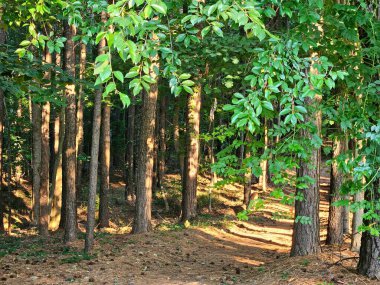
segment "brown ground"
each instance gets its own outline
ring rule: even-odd
[[[380,284],[355,274],[356,255],[347,250],[347,244],[338,249],[324,247],[321,256],[289,258],[292,229],[292,209],[264,195],[262,196],[272,202],[265,209],[256,213],[246,222],[236,220],[236,213],[240,210],[242,191],[241,187],[234,185],[227,186],[224,190],[214,190],[213,199],[213,211],[210,215],[207,209],[208,201],[207,194],[208,180],[201,176],[199,204],[202,213],[199,219],[187,228],[177,225],[175,215],[166,214],[163,210],[163,202],[159,197],[154,207],[155,231],[145,235],[130,235],[132,207],[125,211],[123,204],[123,183],[113,183],[111,196],[112,210],[112,227],[97,234],[96,247],[92,256],[83,256],[82,252],[84,235],[80,233],[80,239],[69,247],[62,244],[62,232],[56,232],[47,240],[41,240],[35,233],[35,229],[14,230],[12,237],[0,238],[0,284],[87,284],[141,284],[145,285],[162,284],[172,285],[177,284],[195,285],[206,284],[332,284]],[[179,210],[179,175],[166,175],[166,188],[172,213]],[[326,176],[322,182],[321,208],[322,240],[326,233],[327,210],[326,193],[328,180]],[[79,211],[80,219],[84,218],[85,208],[81,207]],[[17,218],[20,222],[28,218],[20,214]],[[19,199],[26,199],[25,195],[21,193]],[[83,230],[83,220],[79,226]]]

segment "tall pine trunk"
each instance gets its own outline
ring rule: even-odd
[[[83,146],[84,132],[83,128],[84,124],[83,119],[83,111],[84,89],[84,83],[80,83],[79,88],[77,104],[77,129],[76,138],[77,156],[83,155]],[[80,50],[79,76],[79,80],[84,80],[86,68],[87,47],[85,43],[81,43]],[[80,158],[77,163],[77,168],[76,181],[78,193],[81,190],[83,163]]]
[[[329,211],[328,222],[327,237],[326,244],[335,244],[339,245],[343,243],[343,208],[331,205],[335,202],[338,201],[342,198],[341,197],[339,192],[343,182],[343,176],[341,172],[338,168],[338,163],[336,160],[338,156],[342,154],[344,146],[344,142],[340,137],[335,137],[333,143],[333,161],[331,167],[331,173],[329,197]]]
[[[0,232],[3,232],[5,230],[4,225],[5,203],[4,187],[3,180],[3,168],[4,162],[3,157],[3,153],[4,131],[4,126],[5,114],[4,99],[5,101],[4,91],[3,91],[0,86]],[[5,44],[6,36],[5,32],[1,27],[0,29],[0,45]],[[1,20],[0,23],[1,25]]]
[[[158,94],[158,76],[154,71],[159,68],[159,60],[157,55],[151,60],[150,75],[156,82],[156,83],[151,84],[149,92],[143,92],[143,104],[141,113],[143,114],[141,121],[140,141],[139,154],[137,157],[137,164],[136,177],[137,181],[136,186],[136,208],[133,229],[133,233],[144,233],[150,231],[151,227],[151,214],[152,192],[153,159],[154,155],[155,133],[156,109]]]
[[[111,109],[110,104],[106,103],[103,107],[101,127],[102,128],[101,137],[102,152],[101,153],[101,180],[99,200],[100,200],[99,209],[99,226],[100,228],[109,226],[109,218],[108,199],[110,183],[110,160],[111,156],[110,151],[111,144],[110,123]]]
[[[33,172],[32,195],[32,225],[37,226],[39,221],[40,209],[40,195],[41,175],[40,171],[41,163],[41,145],[42,141],[41,136],[41,106],[37,103],[32,102],[32,134],[33,138],[32,143],[32,166]]]
[[[41,123],[41,173],[40,196],[40,205],[39,228],[39,233],[44,236],[47,236],[49,233],[49,194],[50,182],[49,178],[50,170],[50,102],[46,101],[42,106]],[[45,54],[44,59],[46,64],[52,64],[52,57],[47,47],[45,47]],[[51,78],[51,71],[46,71],[43,79],[49,82]],[[50,86],[50,83],[47,83],[47,86]]]
[[[95,97],[93,119],[92,135],[91,156],[90,165],[89,188],[88,202],[87,219],[86,229],[85,246],[85,252],[90,252],[93,246],[94,238],[96,197],[97,186],[98,170],[99,146],[100,137],[101,121],[101,107],[103,88],[99,87],[95,93]],[[105,53],[106,40],[103,37],[100,41],[98,45],[98,55],[101,55]],[[107,17],[106,12],[103,11],[101,15],[102,24],[107,21]]]
[[[199,164],[199,156],[200,144],[199,142],[200,126],[201,93],[202,89],[200,82],[195,86],[193,94],[189,94],[188,96],[186,120],[186,153],[184,167],[184,173],[182,178],[183,182],[182,202],[182,215],[181,220],[184,221],[192,219],[197,216],[197,179]]]
[[[76,27],[65,22],[65,35],[66,39],[65,48],[65,68],[68,75],[72,78],[70,82],[66,84],[65,89],[66,104],[65,117],[65,133],[63,157],[63,177],[65,192],[65,207],[66,205],[65,214],[64,242],[69,242],[74,241],[77,237],[77,220],[76,197],[76,110],[75,85],[73,81],[75,77],[75,52],[73,38],[76,33]]]
[[[312,149],[308,161],[302,160],[297,171],[297,177],[304,177],[306,176],[314,180],[307,189],[296,189],[296,195],[302,195],[304,200],[296,200],[295,205],[295,220],[298,217],[308,217],[309,221],[308,223],[294,222],[292,239],[291,256],[301,256],[315,254],[319,253],[321,251],[320,244],[320,232],[319,209],[320,195],[319,197],[320,185],[320,169],[321,153],[320,148],[321,147]],[[319,137],[321,136],[322,116],[320,108],[320,103],[323,98],[316,93],[315,98],[305,98],[305,104],[315,110],[309,114],[305,114],[305,123],[312,123],[316,128],[316,132]],[[313,134],[310,130],[304,128],[301,132],[302,137],[310,141],[312,140]],[[310,74],[316,74],[318,73],[317,69],[312,66],[310,69]],[[317,56],[314,53],[312,57]]]

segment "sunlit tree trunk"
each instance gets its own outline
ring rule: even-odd
[[[63,157],[63,178],[66,197],[65,206],[66,206],[65,213],[65,226],[64,241],[69,242],[74,241],[77,237],[77,220],[76,197],[76,98],[75,85],[71,80],[65,87],[66,106],[65,117],[65,133]],[[76,29],[74,25],[69,25],[65,22],[65,35],[66,39],[65,48],[65,67],[67,74],[73,78],[75,77],[75,52],[73,38],[76,33]]]
[[[111,155],[110,151],[111,145],[110,119],[111,113],[111,108],[109,104],[105,103],[103,107],[102,116],[101,129],[102,127],[101,136],[101,142],[102,148],[100,164],[101,162],[101,180],[99,200],[100,200],[99,209],[99,226],[100,228],[109,226],[109,216],[108,201],[110,177],[110,161]]]
[[[268,160],[266,159],[264,159],[261,164],[262,171],[262,175],[260,178],[260,183],[262,187],[263,192],[267,192],[268,176]],[[263,152],[265,153],[268,147],[269,142],[268,129],[268,121],[265,117],[264,122],[264,145]]]
[[[50,102],[46,101],[42,106],[41,123],[41,173],[40,196],[40,205],[39,228],[39,233],[44,236],[48,236],[49,222],[49,191],[50,185],[49,181],[50,167]],[[44,59],[46,64],[52,64],[52,58],[50,53],[47,47],[45,47],[45,54]],[[44,76],[44,80],[50,81],[51,77],[51,71],[46,71]],[[45,85],[50,87],[50,82]]]
[[[152,192],[153,159],[154,155],[155,132],[156,108],[158,96],[158,76],[154,71],[159,68],[158,56],[156,56],[151,59],[150,76],[157,82],[152,84],[151,84],[149,92],[143,92],[143,100],[141,125],[139,153],[137,157],[136,184],[136,208],[133,229],[133,233],[141,233],[148,232],[151,228],[151,214]]]
[[[183,177],[182,208],[182,215],[181,220],[184,221],[197,217],[197,179],[199,164],[199,156],[200,144],[199,142],[200,126],[201,93],[202,89],[200,82],[194,88],[193,94],[188,94],[186,126],[186,152]]]
[[[358,231],[359,226],[363,224],[363,218],[364,210],[361,208],[357,210],[357,211],[353,213],[352,230],[351,251],[359,252],[360,248],[362,235],[362,233]],[[364,192],[362,191],[358,191],[354,196],[354,203],[358,203],[364,200]],[[358,151],[362,149],[363,145],[363,141],[362,140],[358,140],[355,144],[355,154],[356,158],[358,155]],[[361,161],[365,162],[365,157],[363,157]],[[362,182],[364,186],[365,180],[365,179],[364,178]]]
[[[328,222],[327,237],[326,244],[337,244],[339,245],[343,243],[343,208],[331,205],[338,201],[342,198],[339,192],[343,182],[343,176],[341,172],[338,168],[338,163],[336,160],[339,155],[341,155],[344,149],[344,142],[340,137],[335,137],[333,143],[333,154],[331,168],[330,190],[329,193],[329,213]]]
[[[77,156],[83,155],[83,143],[84,135],[83,124],[84,126],[83,117],[83,113],[84,87],[84,83],[80,83],[79,88],[77,104],[77,129],[76,138]],[[86,44],[82,43],[81,42],[80,51],[79,76],[79,80],[84,80],[86,68],[86,64],[87,48]],[[83,167],[83,163],[80,158],[77,163],[77,176],[76,181],[78,192],[81,188]]]

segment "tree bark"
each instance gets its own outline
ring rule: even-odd
[[[139,155],[137,158],[137,167],[136,176],[137,180],[136,187],[136,208],[133,229],[133,233],[144,233],[151,230],[151,214],[152,192],[153,159],[154,155],[156,109],[158,94],[158,76],[155,72],[155,69],[159,69],[158,55],[151,59],[150,76],[157,82],[151,85],[149,92],[143,92],[143,101],[140,140]]]
[[[93,118],[92,137],[91,154],[90,165],[89,188],[88,202],[87,221],[86,227],[85,248],[85,252],[91,251],[94,241],[95,215],[97,183],[98,171],[99,146],[100,138],[101,121],[102,97],[103,90],[102,86],[97,89],[95,94],[94,111]],[[98,55],[101,55],[105,53],[106,41],[103,37],[100,41],[98,45]],[[107,21],[107,15],[105,11],[101,12],[101,20],[103,24]]]
[[[127,113],[128,111],[127,141],[127,152],[126,156],[127,156],[126,160],[127,166],[127,172],[126,195],[127,202],[130,196],[132,202],[134,200],[135,192],[135,175],[134,167],[135,169],[134,156],[134,152],[135,130],[135,111],[136,109],[135,104],[135,100],[133,97],[132,103],[129,107]]]
[[[264,159],[261,164],[262,171],[262,175],[260,178],[260,183],[262,187],[263,192],[267,192],[268,176],[268,160],[266,159]],[[265,153],[268,147],[269,142],[268,131],[268,121],[265,117],[264,122],[264,144],[263,153]]]
[[[181,152],[180,141],[180,127],[179,122],[180,106],[180,102],[178,96],[175,100],[175,106],[173,120],[173,130],[174,148],[177,155],[180,170],[180,174],[182,178],[183,177],[184,167],[184,155],[182,151]]]
[[[297,200],[295,203],[295,218],[299,216],[308,217],[310,218],[310,223],[304,224],[297,222],[294,223],[292,241],[291,256],[302,256],[320,253],[320,233],[319,210],[319,191],[320,157],[320,149],[312,149],[309,161],[301,161],[299,169],[297,171],[297,177],[303,177],[307,176],[313,179],[315,181],[306,189],[296,189],[296,195],[303,195],[303,201]],[[316,126],[318,130],[318,135],[320,135],[321,123],[321,112],[318,111],[314,113],[305,115],[305,123],[310,122]],[[308,130],[303,130],[301,136],[311,141],[312,138],[312,133]],[[321,97],[317,94],[314,102],[315,107],[318,107]],[[313,103],[311,98],[305,98],[305,104],[310,105]]]
[[[32,164],[33,174],[32,197],[32,225],[37,226],[38,224],[40,213],[40,195],[41,175],[40,171],[41,163],[41,145],[42,141],[41,134],[41,106],[37,103],[32,102],[32,127],[33,139]]]
[[[358,266],[357,269],[359,273],[366,276],[370,278],[375,278],[380,280],[380,237],[372,236],[369,231],[365,231],[362,235]],[[373,189],[367,189],[365,193],[365,197],[367,201],[379,201],[380,197],[380,179],[377,178],[373,185]],[[378,228],[379,224],[379,220],[375,218],[370,220],[364,220],[364,225],[367,226],[371,225]],[[375,210],[376,214],[380,215],[380,210]]]
[[[162,184],[166,169],[165,161],[166,157],[166,110],[168,102],[168,97],[165,95],[163,95],[160,101],[160,116],[159,121],[160,119],[159,126],[159,153],[158,157],[159,161],[158,166],[159,164],[158,171],[158,186],[161,190],[162,188]]]
[[[340,189],[342,185],[343,181],[343,176],[341,172],[338,168],[338,164],[336,160],[338,156],[342,154],[344,146],[344,142],[341,138],[335,137],[333,143],[333,161],[331,167],[331,173],[329,197],[329,211],[328,224],[326,244],[335,244],[339,245],[343,243],[343,208],[334,206],[332,204],[337,201],[341,200]]]
[[[65,110],[63,107],[59,114],[57,114],[55,119],[54,126],[54,130],[55,142],[59,142],[54,145],[56,155],[54,159],[54,162],[52,174],[52,182],[51,193],[52,191],[51,203],[50,222],[49,226],[51,230],[56,230],[59,226],[61,219],[61,212],[63,208],[62,203],[62,158],[63,144],[65,133],[64,122]]]
[[[84,88],[84,83],[81,82],[79,86],[78,98],[77,103],[77,131],[76,138],[77,156],[81,157],[83,154],[83,143],[84,135],[83,124],[84,126],[83,117],[83,110]],[[79,80],[84,80],[86,68],[87,47],[85,43],[81,43],[80,53],[79,76]],[[80,158],[77,163],[77,176],[76,181],[78,192],[81,188],[82,178],[83,166],[83,162]]]
[[[41,118],[41,169],[40,198],[40,206],[39,227],[39,231],[40,235],[45,236],[49,234],[49,193],[50,182],[49,178],[50,172],[50,102],[48,101],[43,104],[42,109]],[[47,47],[45,47],[45,54],[44,59],[46,64],[52,64],[52,57]],[[51,71],[46,71],[43,79],[47,81],[46,85],[50,86],[51,75]]]
[[[99,226],[100,228],[109,226],[109,215],[108,202],[110,166],[110,149],[111,145],[110,122],[111,109],[110,104],[106,103],[103,107],[101,127],[102,128],[101,137],[102,152],[101,153],[101,180],[99,200],[100,200],[99,209]]]
[[[195,86],[193,94],[188,95],[186,127],[186,152],[184,168],[182,198],[182,215],[181,220],[183,221],[194,219],[197,215],[197,179],[199,164],[199,154],[200,146],[199,142],[200,124],[201,94],[202,88],[200,83]]]
[[[358,231],[359,226],[361,226],[363,222],[363,217],[364,211],[361,207],[360,209],[353,213],[352,230],[351,251],[358,252],[360,249],[362,234],[362,233]],[[356,203],[360,202],[364,200],[364,191],[360,191],[354,194],[354,202]],[[356,158],[358,155],[358,151],[362,149],[363,145],[363,141],[362,140],[358,140],[355,144],[355,154]],[[361,161],[365,162],[365,157],[363,157]],[[362,182],[364,186],[365,180],[365,179],[364,178]]]
[[[77,237],[77,226],[76,191],[76,112],[75,85],[71,80],[65,87],[66,106],[65,117],[65,134],[63,158],[63,177],[66,196],[65,226],[64,239],[65,242],[73,242]],[[74,25],[69,25],[65,22],[65,35],[66,39],[65,48],[65,67],[66,71],[70,77],[75,78],[75,52],[73,38],[76,33],[76,29]]]

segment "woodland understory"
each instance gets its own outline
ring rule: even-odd
[[[0,0],[0,283],[9,284],[218,284],[376,284],[380,281],[380,89],[379,66],[380,2],[376,0],[291,0],[287,1],[269,0]]]

